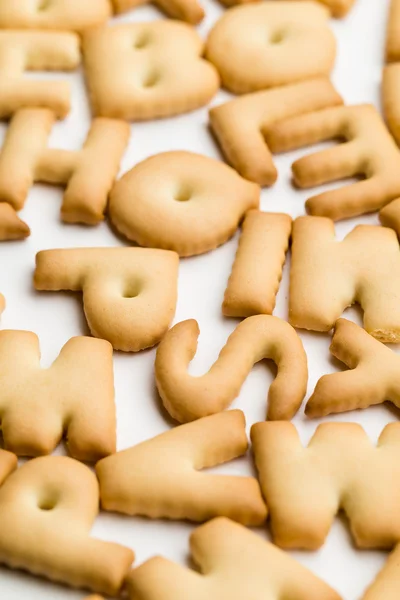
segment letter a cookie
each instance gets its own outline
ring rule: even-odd
[[[0,562],[12,568],[23,569],[73,587],[81,587],[112,596],[117,595],[131,566],[134,556],[131,550],[123,546],[88,537],[99,510],[99,492],[97,479],[88,467],[72,458],[59,456],[48,456],[31,460],[5,478],[0,488]],[[10,471],[10,459],[0,450],[0,475],[4,467]]]
[[[33,333],[26,331],[5,331],[0,331],[0,422],[5,448],[22,456],[34,456],[52,453],[65,432],[68,442],[68,448],[72,456],[83,461],[95,461],[114,452],[116,448],[116,425],[113,378],[112,347],[107,341],[81,337],[71,338],[61,351],[59,356],[49,369],[40,369],[40,354],[38,337]]]
[[[174,316],[177,299],[177,286],[179,258],[176,253],[163,250],[135,248],[79,248],[40,251],[36,257],[36,269],[34,279],[36,289],[48,291],[70,290],[83,292],[84,310],[92,335],[109,341],[116,350],[134,352],[153,346],[161,340]]]
[[[127,24],[110,27],[95,28],[86,33],[83,40],[83,51],[87,83],[94,115],[136,121],[170,116],[190,111],[205,105],[212,99],[219,87],[219,77],[214,67],[201,58],[203,51],[203,42],[195,30],[188,25],[178,22],[162,20],[156,22]]]
[[[296,414],[306,393],[308,375],[306,355],[301,340],[293,328],[286,322],[276,317],[265,315],[258,315],[247,318],[239,324],[226,343],[217,360],[207,373],[199,377],[193,377],[188,372],[188,366],[195,354],[199,332],[198,323],[194,320],[189,320],[176,324],[164,337],[157,350],[155,365],[155,373],[158,390],[166,409],[173,418],[183,423],[220,412],[228,407],[239,394],[242,386],[254,364],[266,358],[272,359],[278,367],[278,373],[269,390],[268,420],[290,419]]]
[[[190,548],[193,559],[202,574],[190,570],[160,557],[153,558],[138,568],[132,571],[127,581],[130,600],[202,600],[243,600],[247,598],[253,600],[342,600],[335,591],[288,555],[242,526],[224,518],[219,518],[211,521],[195,530],[190,539]]]
[[[361,225],[356,227],[341,241],[335,240],[335,230],[333,221],[323,217],[309,217],[296,218],[292,232],[292,252],[290,278],[289,311],[289,320],[293,327],[315,331],[330,331],[345,309],[356,302],[360,304],[364,312],[364,327],[374,338],[387,343],[396,343],[400,341],[400,257],[399,244],[394,231],[385,227]]]
[[[248,447],[244,415],[239,411],[227,411],[177,427],[152,439],[102,460],[96,464],[96,471],[100,484],[100,495],[103,509],[134,515],[144,515],[151,518],[186,519],[194,521],[205,521],[217,516],[226,516],[245,525],[259,525],[265,521],[267,513],[257,480],[251,477],[216,475],[197,472],[203,468],[227,462],[245,454]]]

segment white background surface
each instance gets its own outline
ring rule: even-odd
[[[94,228],[66,225],[60,222],[59,213],[62,191],[58,188],[35,185],[20,216],[31,226],[32,234],[26,242],[8,243],[0,245],[0,291],[6,296],[7,308],[1,319],[1,328],[31,330],[39,334],[44,366],[49,366],[69,337],[88,333],[79,294],[34,292],[32,283],[35,255],[40,249],[85,246],[119,246],[126,243],[114,235],[106,223]],[[201,329],[199,349],[190,369],[193,374],[201,374],[209,368],[237,321],[221,317],[221,302],[236,250],[238,236],[214,252],[199,257],[180,260],[179,297],[175,322],[188,318],[197,318]],[[357,0],[356,5],[345,21],[330,21],[338,40],[338,57],[333,79],[347,103],[371,102],[378,106],[388,0]],[[154,383],[153,368],[155,349],[137,354],[115,353],[115,376],[118,425],[118,449],[124,449],[168,429],[170,425],[159,405]],[[345,522],[338,518],[324,547],[316,553],[294,552],[294,556],[335,588],[347,600],[357,600],[385,562],[385,553],[354,550]],[[182,523],[147,520],[102,513],[96,522],[92,535],[132,547],[136,553],[136,566],[157,553],[184,564],[188,557],[188,537],[194,526]],[[218,158],[220,154],[207,128],[207,108],[176,118],[142,124],[133,124],[131,141],[123,162],[123,173],[149,155],[174,149],[190,150]],[[42,599],[73,600],[83,598],[86,594],[52,584],[29,575],[0,568],[0,600]],[[89,114],[82,73],[70,75],[61,74],[56,77],[71,80],[73,87],[73,110],[68,119],[54,127],[51,144],[57,147],[78,148],[84,140],[89,124]],[[266,211],[284,211],[295,217],[304,214],[304,201],[311,193],[295,191],[290,184],[290,166],[294,159],[307,153],[303,150],[276,159],[280,181],[272,188],[262,192],[262,209]],[[269,367],[262,363],[255,366],[233,406],[244,411],[249,425],[265,418],[267,392],[273,376]],[[322,374],[340,369],[340,364],[332,361],[329,354],[330,335],[300,333],[308,355],[310,371],[308,397]],[[398,418],[398,413],[386,405],[337,416],[334,420],[360,422],[374,441],[385,424]],[[215,0],[202,0],[208,15],[198,30],[204,36],[223,10]],[[289,263],[288,259],[274,315],[287,318],[288,277]],[[217,469],[223,473],[251,474],[253,470],[251,455]],[[143,7],[114,21],[140,21],[163,18],[155,8]],[[318,422],[307,420],[302,408],[294,420],[305,443],[310,438]],[[379,223],[374,215],[340,223],[336,228],[341,239],[357,223]],[[221,91],[212,103],[217,105],[230,96]],[[352,308],[345,315],[359,322],[360,314]],[[257,530],[260,535],[268,537],[266,526]],[[6,126],[2,123],[0,135],[4,134]]]

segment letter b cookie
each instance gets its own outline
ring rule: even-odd
[[[201,59],[203,42],[194,29],[185,24],[171,21],[158,21],[149,23],[139,23],[93,29],[84,36],[83,49],[87,80],[93,113],[97,116],[111,117],[137,121],[169,116],[193,110],[207,104],[219,89],[219,78],[214,66]]]

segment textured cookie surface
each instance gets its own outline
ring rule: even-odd
[[[216,67],[220,74],[223,86],[235,93],[246,93],[329,74],[334,64],[336,49],[335,39],[328,25],[329,12],[322,6],[314,2],[274,1],[267,1],[235,7],[226,12],[210,32],[206,46],[206,56]]]
[[[243,413],[239,411],[228,411],[177,427],[142,443],[100,461],[95,467],[100,484],[101,501],[103,509],[134,515],[143,515],[153,518],[186,519],[194,521],[205,521],[217,516],[226,516],[245,525],[259,525],[265,520],[267,512],[261,494],[257,480],[251,477],[216,475],[198,472],[204,468],[227,462],[245,454],[248,446]]]
[[[36,268],[34,280],[36,289],[50,291],[70,290],[83,292],[84,310],[92,335],[108,340],[115,349],[134,352],[153,346],[158,343],[167,330],[174,315],[177,301],[178,255],[173,252],[163,250],[134,248],[79,248],[48,250],[39,252],[36,257]]]
[[[223,243],[233,235],[247,210],[259,206],[260,191],[258,186],[243,179],[232,169],[223,163],[194,153],[177,151],[158,154],[138,164],[118,181],[114,187],[110,196],[109,213],[111,220],[118,230],[131,240],[143,246],[163,248],[175,251],[182,256],[189,256],[209,251]]]
[[[12,206],[4,202],[0,202],[0,241],[7,241],[24,239],[30,235],[30,229],[28,225],[20,219]],[[1,154],[0,156],[0,162],[1,160]]]
[[[224,518],[219,518],[211,521],[197,529],[191,536],[190,541],[191,554],[202,575],[160,557],[153,558],[131,573],[127,582],[131,600],[202,600],[219,599],[242,600],[247,597],[256,600],[315,600],[341,600],[335,591],[288,555],[247,529]]]
[[[199,329],[196,320],[189,320],[178,323],[164,337],[157,350],[155,365],[155,373],[158,390],[165,407],[171,416],[180,422],[186,422],[223,411],[239,395],[241,387],[255,363],[266,358],[272,359],[277,365],[278,373],[269,390],[268,418],[272,420],[291,419],[299,408],[306,392],[308,375],[307,360],[300,338],[292,327],[286,322],[276,317],[265,315],[258,315],[246,319],[238,325],[221,351],[217,360],[207,373],[202,376],[193,377],[188,372],[188,366],[196,352]]]
[[[195,30],[187,24],[162,20],[156,22],[127,24],[110,27],[95,28],[84,35],[83,48],[87,85],[94,115],[137,121],[170,116],[190,111],[207,104],[219,89],[219,77],[214,67],[201,58],[203,51],[203,42]]]

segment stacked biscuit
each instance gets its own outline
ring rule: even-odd
[[[23,240],[31,231],[18,215],[36,181],[66,187],[60,212],[63,223],[95,226],[105,219],[125,239],[127,246],[47,249],[36,254],[35,290],[80,292],[90,334],[69,339],[50,368],[41,368],[39,339],[32,331],[0,330],[0,422],[4,446],[0,451],[0,563],[66,585],[113,597],[127,593],[132,600],[340,600],[339,594],[283,551],[321,548],[340,509],[346,513],[356,547],[392,551],[385,566],[362,600],[397,600],[400,596],[400,465],[400,423],[391,423],[383,429],[376,448],[358,423],[322,423],[305,448],[292,422],[307,394],[308,364],[299,330],[332,333],[331,354],[349,368],[320,378],[304,410],[312,418],[368,407],[388,401],[400,408],[399,356],[384,344],[400,342],[400,149],[400,113],[398,109],[400,2],[393,0],[389,22],[386,65],[383,80],[385,122],[373,105],[345,105],[329,78],[335,61],[336,43],[328,18],[346,16],[354,0],[268,0],[227,8],[204,42],[193,27],[205,14],[197,0],[160,0],[157,4],[172,19],[117,25],[108,22],[112,14],[135,8],[139,0],[0,0],[0,117],[9,122],[0,155],[0,241]],[[199,325],[192,319],[172,324],[177,304],[180,259],[212,251],[232,238],[241,225],[241,234],[222,302],[222,315],[241,319],[208,372],[194,378],[188,366],[196,354]],[[173,422],[166,432],[117,453],[113,351],[136,353],[155,346],[154,380],[163,405]],[[221,86],[237,96],[209,109],[209,125],[227,163],[183,150],[158,153],[135,165],[117,180],[130,135],[129,122],[170,117],[207,106]],[[186,520],[202,524],[190,537],[191,554],[201,573],[157,557],[133,569],[134,551],[115,542],[97,540],[89,534],[101,506],[102,510],[157,519]],[[289,214],[261,211],[260,188],[274,185],[278,175],[272,154],[339,138],[343,143],[298,159],[292,167],[295,186],[306,189],[353,176],[364,179],[307,199],[306,215],[293,220]],[[253,424],[250,434],[257,476],[220,475],[201,471],[245,456],[249,446],[244,415],[240,410],[228,410],[256,362],[272,359],[278,371],[269,389],[265,422]],[[71,109],[71,89],[65,81],[27,78],[25,71],[76,70],[82,59],[93,117],[85,142],[79,150],[54,149],[48,142],[52,131]],[[341,241],[336,240],[334,221],[378,211],[383,226],[358,225]],[[289,247],[291,252],[288,322],[273,315]],[[340,316],[354,302],[363,307],[363,328]],[[264,525],[269,518],[272,542],[268,544],[246,527]],[[65,437],[69,456],[51,455]],[[6,299],[0,294],[0,313],[6,308]],[[17,457],[30,459],[18,467]]]

